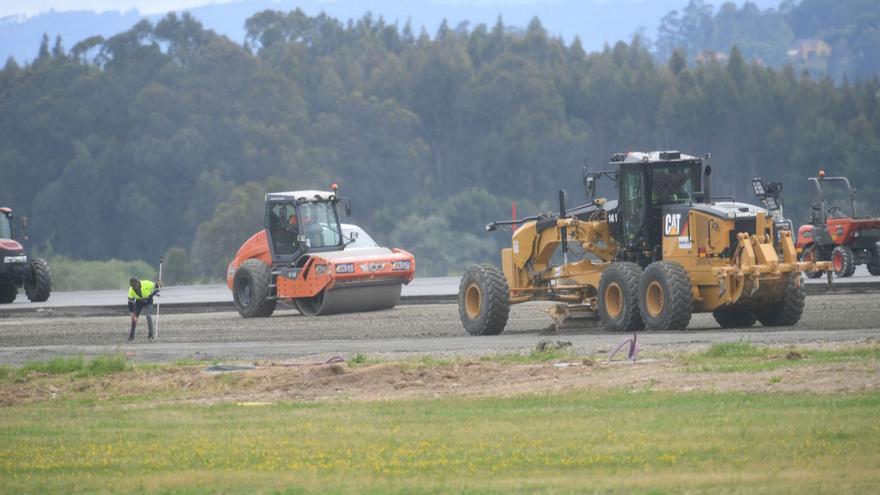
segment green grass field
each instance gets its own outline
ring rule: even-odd
[[[880,481],[880,392],[838,394],[661,392],[645,390],[581,390],[563,393],[474,398],[448,397],[359,402],[341,401],[213,404],[175,400],[174,395],[130,396],[99,400],[90,392],[63,398],[0,407],[0,493],[521,493],[872,493]],[[0,387],[25,380],[58,379],[91,382],[139,372],[108,357],[98,363],[29,365],[33,370],[7,369]],[[704,366],[734,358],[737,352],[754,357],[755,350],[717,347],[681,360]],[[870,364],[877,356],[846,357]]]

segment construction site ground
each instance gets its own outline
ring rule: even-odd
[[[387,311],[306,318],[292,309],[282,307],[270,318],[243,319],[237,313],[228,311],[166,314],[160,316],[159,343],[146,343],[146,318],[141,318],[135,343],[126,343],[130,320],[125,312],[112,316],[84,316],[80,313],[60,311],[13,313],[0,317],[0,364],[15,365],[62,356],[95,356],[122,352],[134,361],[167,362],[183,359],[235,361],[266,360],[300,362],[322,361],[338,355],[348,358],[356,354],[389,359],[428,355],[442,358],[528,351],[546,339],[569,341],[577,354],[588,355],[606,353],[628,336],[609,333],[598,327],[577,329],[554,333],[546,314],[547,304],[531,303],[513,307],[507,329],[499,336],[474,337],[462,329],[456,304],[402,305]],[[643,350],[687,350],[714,343],[744,341],[773,344],[797,344],[829,342],[856,342],[880,337],[880,293],[808,296],[803,318],[796,326],[769,328],[758,325],[745,329],[720,329],[710,314],[695,314],[687,331],[668,333],[642,332],[638,337]]]
[[[492,337],[474,337],[463,332],[455,304],[409,304],[381,312],[307,318],[286,307],[269,318],[243,319],[232,311],[178,312],[161,316],[159,343],[145,343],[145,320],[140,323],[137,342],[127,344],[127,315],[87,316],[80,310],[13,312],[0,319],[0,493],[680,493],[868,493],[880,482],[878,411],[880,407],[880,299],[876,292],[809,296],[803,320],[792,328],[719,329],[710,315],[695,315],[687,332],[638,334],[640,353],[634,363],[621,353],[610,362],[608,353],[631,335],[608,333],[597,327],[552,333],[545,303],[514,306],[506,333]]]

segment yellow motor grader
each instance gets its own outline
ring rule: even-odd
[[[732,200],[714,201],[710,192],[708,154],[702,159],[675,151],[617,153],[610,159],[612,170],[584,173],[584,186],[592,202],[566,211],[564,193],[560,191],[560,212],[487,224],[489,232],[504,226],[515,226],[511,247],[501,251],[501,269],[487,264],[470,267],[460,280],[459,311],[464,328],[473,335],[496,335],[506,327],[510,305],[531,301],[555,301],[559,303],[550,312],[558,326],[573,318],[598,318],[607,331],[685,330],[694,312],[711,312],[721,327],[748,327],[759,321],[766,326],[793,325],[799,321],[805,304],[801,272],[827,271],[831,283],[829,262],[799,262],[788,224],[778,224],[764,208]],[[595,198],[596,185],[602,177],[614,180],[619,200]]]

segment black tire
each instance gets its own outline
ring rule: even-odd
[[[0,304],[6,304],[14,302],[17,296],[18,288],[13,284],[8,284],[0,282]]]
[[[639,286],[639,304],[642,318],[648,330],[684,330],[689,324],[693,309],[693,297],[691,289],[691,284],[688,272],[678,263],[659,261],[650,264],[642,274]]]
[[[867,268],[870,274],[875,276],[880,275],[880,245],[875,244],[874,248],[870,251],[871,256],[870,261],[867,266]]]
[[[813,261],[821,261],[821,255],[819,255],[819,250],[816,246],[812,245],[805,248],[800,257],[800,261],[804,262]],[[815,279],[822,277],[825,271],[819,270],[817,271],[806,271],[805,274],[808,278]]]
[[[758,319],[764,326],[788,326],[795,325],[800,319],[802,315],[805,303],[805,294],[802,283],[798,287],[797,280],[797,275],[793,274],[786,277],[782,298],[761,308],[758,308],[755,312]]]
[[[493,265],[484,264],[471,266],[462,277],[460,284],[458,300],[460,319],[467,332],[472,335],[497,335],[503,332],[509,317],[509,288],[506,280],[501,270]]]
[[[47,261],[43,259],[36,258],[31,260],[30,264],[31,272],[29,279],[24,284],[26,295],[31,302],[43,302],[49,299],[51,288],[51,271]]]
[[[847,246],[836,246],[831,254],[832,268],[836,277],[843,278],[852,276],[856,267],[852,250]]]
[[[720,308],[713,311],[713,316],[718,324],[723,328],[748,328],[753,326],[757,320],[757,317],[751,309],[738,306]]]
[[[630,332],[643,330],[645,326],[639,310],[638,294],[639,280],[642,274],[641,267],[635,263],[627,262],[613,262],[602,272],[598,294],[598,308],[601,321],[606,330],[612,332]]]
[[[271,316],[276,306],[276,300],[271,297],[271,289],[270,285],[271,275],[271,268],[260,260],[250,258],[240,265],[235,274],[233,285],[233,296],[235,305],[240,315],[246,318]]]

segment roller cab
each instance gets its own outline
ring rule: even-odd
[[[227,269],[227,284],[232,292],[236,307],[243,317],[270,316],[278,299],[291,304],[306,316],[389,309],[398,303],[402,287],[414,278],[415,258],[405,250],[385,248],[371,243],[365,246],[358,239],[359,229],[344,234],[337,207],[342,205],[346,214],[350,214],[350,203],[347,199],[338,197],[335,188],[330,192],[313,190],[272,193],[266,195],[265,227],[244,243]]]

